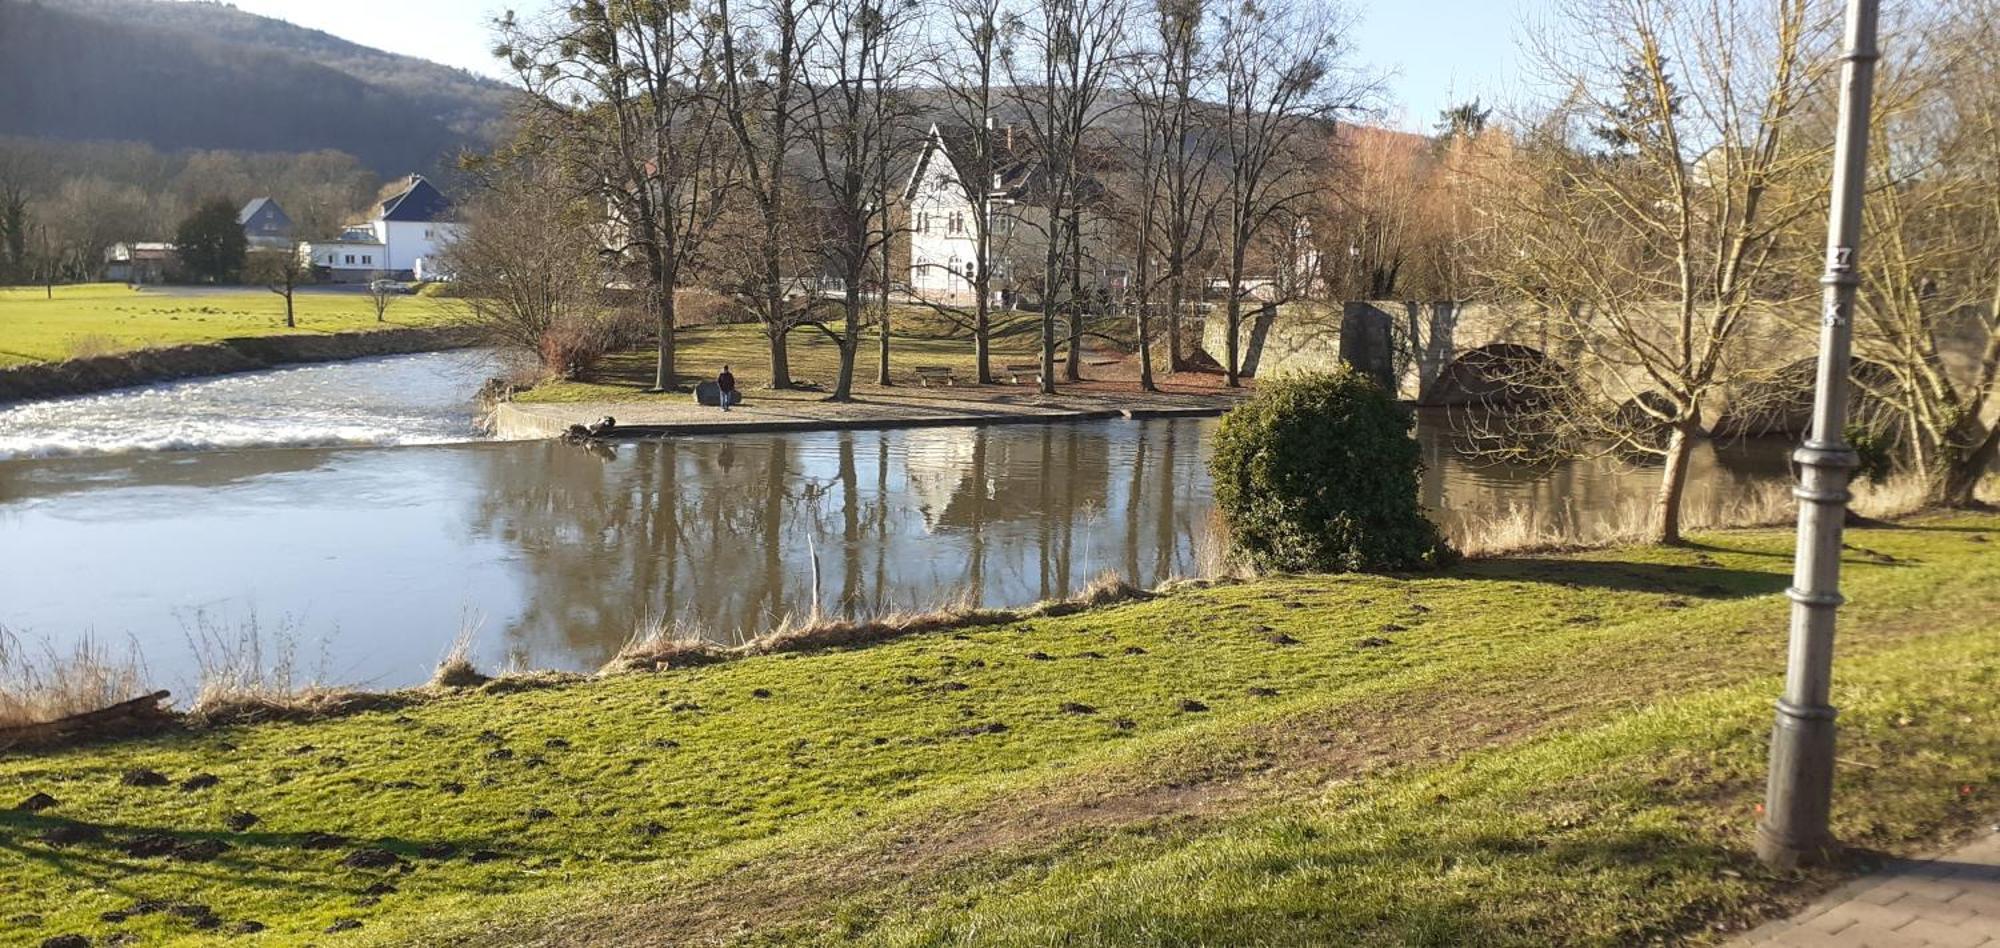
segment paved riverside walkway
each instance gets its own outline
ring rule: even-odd
[[[1829,948],[1974,948],[2000,945],[2000,832],[1990,830],[1971,843],[1934,859],[1895,861],[1874,873],[1841,887],[1792,918],[1771,923],[1749,932],[1737,945],[1822,946]]]
[[[616,418],[618,436],[633,437],[759,431],[785,431],[1033,423],[1135,417],[1182,417],[1220,414],[1241,396],[1212,392],[1145,393],[1076,386],[1055,397],[1045,397],[1026,386],[963,386],[955,388],[920,388],[874,389],[858,394],[855,402],[829,403],[823,394],[783,393],[749,390],[745,402],[728,412],[696,404],[690,395],[680,394],[625,401],[598,401],[567,403],[507,402],[497,407],[493,421],[501,438],[557,437],[572,424],[589,424],[606,415]]]

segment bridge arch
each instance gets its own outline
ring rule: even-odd
[[[1817,371],[1817,358],[1806,358],[1793,362],[1763,379],[1746,383],[1728,392],[1711,431],[1717,437],[1801,436],[1810,427]],[[1849,393],[1849,416],[1852,422],[1878,428],[1894,425],[1894,409],[1868,393],[1892,390],[1897,386],[1894,374],[1881,364],[1856,358],[1850,366],[1850,379],[1856,383]]]
[[[1468,405],[1496,406],[1528,404],[1545,397],[1563,376],[1563,367],[1540,349],[1522,344],[1502,342],[1484,345],[1464,350],[1442,369],[1427,388],[1420,400],[1425,406]]]

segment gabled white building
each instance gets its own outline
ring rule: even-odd
[[[398,279],[434,279],[442,272],[437,255],[460,235],[463,225],[455,221],[451,201],[421,175],[411,175],[402,190],[380,204],[372,221],[349,225],[338,240],[314,242],[303,246],[301,253],[325,278],[334,282],[361,282],[385,275]]]
[[[1025,136],[1010,127],[992,131],[993,158],[982,169],[976,159],[976,139],[971,128],[933,125],[904,192],[910,248],[908,282],[912,294],[931,301],[961,303],[973,299],[979,229],[987,227],[993,303],[1007,306],[1017,294],[1038,294],[1046,244],[1045,210],[1037,199],[1038,167]],[[1108,222],[1099,210],[1083,214],[1084,282],[1093,291],[1119,291],[1127,281],[1127,267],[1110,243]],[[974,201],[978,188],[986,191],[991,220],[981,222]]]

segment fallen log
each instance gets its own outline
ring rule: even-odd
[[[148,695],[122,702],[103,708],[50,721],[0,728],[0,750],[41,748],[118,736],[131,736],[156,732],[177,723],[178,715],[161,705],[170,698],[170,692],[162,690]]]

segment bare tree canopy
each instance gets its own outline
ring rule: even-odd
[[[1524,363],[1512,384],[1538,391],[1537,425],[1555,429],[1546,443],[1573,450],[1657,455],[1664,462],[1652,526],[1654,540],[1679,540],[1681,504],[1690,457],[1725,392],[1772,368],[1758,344],[1780,331],[1778,314],[1815,290],[1787,233],[1823,212],[1826,142],[1806,119],[1831,65],[1829,5],[1814,0],[1563,0],[1557,12],[1573,33],[1535,49],[1542,80],[1568,94],[1554,109],[1525,124],[1511,160],[1484,183],[1491,246],[1507,249],[1483,260],[1482,274],[1500,301],[1518,303],[1544,336],[1543,362]]]

